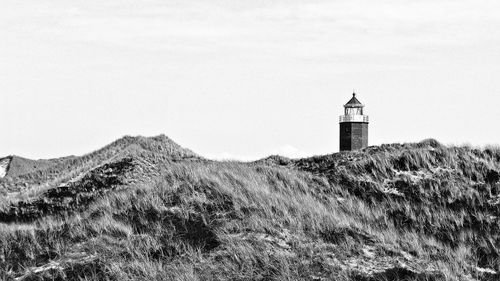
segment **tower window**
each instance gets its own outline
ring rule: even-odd
[[[363,111],[362,108],[356,107],[347,107],[345,110],[345,115],[363,115]]]

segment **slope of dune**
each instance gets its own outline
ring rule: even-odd
[[[29,188],[17,191],[16,199],[3,197],[4,204],[0,210],[0,277],[6,280],[497,280],[500,276],[500,202],[500,148],[479,149],[466,147],[446,147],[433,140],[412,144],[394,144],[368,148],[361,151],[334,154],[294,160],[275,156],[251,163],[210,161],[180,147],[164,136],[154,138],[126,137],[75,162],[58,173],[58,178],[73,178],[28,196]],[[25,177],[10,178],[12,184],[26,184]],[[68,177],[64,173],[81,170],[79,177]],[[50,177],[38,177],[38,181],[46,180],[55,183]]]
[[[5,157],[0,159],[0,178],[2,178],[6,176],[7,175],[7,171],[11,162],[12,158],[13,157]]]
[[[159,136],[146,138],[139,136],[136,137],[126,136],[94,152],[78,157],[74,156],[45,160],[31,160],[16,156],[11,156],[11,161],[4,179],[0,179],[0,190],[9,191],[16,191],[21,188],[40,187],[53,187],[75,179],[88,172],[92,169],[111,161],[132,155],[149,154],[150,159],[199,157],[191,151],[180,146],[164,135]]]

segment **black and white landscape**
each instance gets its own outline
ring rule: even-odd
[[[204,280],[429,281],[500,281],[500,0],[46,0],[0,0],[0,281],[123,281]]]
[[[426,140],[418,143],[375,146],[359,151],[296,159],[273,156],[253,162],[219,161],[208,160],[178,145],[165,136],[151,137],[126,137],[85,156],[33,161],[15,156],[1,160],[9,163],[6,176],[1,180],[2,200],[0,219],[1,274],[5,280],[108,280],[498,280],[499,263],[500,149],[496,148],[446,147],[434,140]]]

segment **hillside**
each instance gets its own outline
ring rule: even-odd
[[[199,157],[194,153],[187,149],[183,148],[164,135],[148,138],[126,136],[94,152],[79,157],[73,156],[55,159],[45,160],[31,160],[16,156],[9,156],[10,162],[4,178],[0,178],[0,191],[6,192],[11,191],[18,191],[23,188],[28,187],[32,188],[35,187],[50,188],[79,177],[97,167],[120,158],[127,157],[146,157],[150,160],[160,161],[167,158],[180,158]]]
[[[23,164],[9,165],[6,175],[0,182],[3,190],[0,208],[0,276],[5,280],[498,280],[500,276],[500,182],[500,148],[490,148],[482,150],[467,147],[446,147],[433,140],[412,144],[394,144],[368,148],[362,151],[295,159],[274,156],[251,163],[209,161],[179,146],[165,136],[152,138],[126,137],[88,155],[41,161],[18,161]]]

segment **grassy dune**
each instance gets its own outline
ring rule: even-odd
[[[181,148],[165,137],[123,139],[86,158],[67,165],[58,173],[54,168],[42,169],[53,171],[56,178],[67,178],[65,173],[80,169],[79,165],[96,166],[69,183],[54,185],[29,196],[22,195],[30,190],[18,191],[18,201],[8,201],[0,212],[0,276],[6,280],[123,280],[496,280],[500,279],[499,238],[499,194],[500,148],[490,148],[481,150],[464,147],[445,147],[432,140],[411,144],[371,147],[360,152],[342,153],[296,160],[274,157],[251,163],[209,161]],[[32,178],[16,176],[4,179],[13,185],[22,184]],[[38,181],[54,180],[42,172]],[[27,174],[36,175],[36,169]]]

